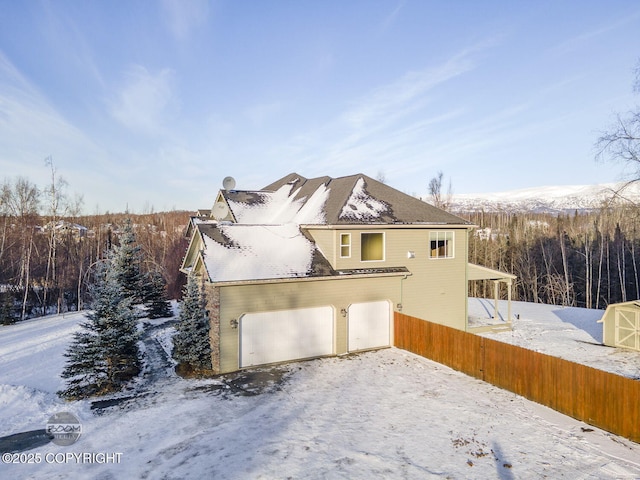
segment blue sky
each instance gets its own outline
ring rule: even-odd
[[[622,165],[595,163],[593,142],[613,120],[613,113],[628,111],[640,102],[631,89],[640,53],[640,4],[636,1],[400,1],[396,0],[304,1],[26,1],[0,0],[0,179],[24,176],[45,187],[50,173],[43,160],[51,155],[58,173],[69,182],[68,191],[84,194],[84,211],[192,209],[210,206],[225,176],[232,175],[241,189],[260,188],[293,171],[308,177],[383,173],[388,184],[410,194],[425,195],[430,179],[442,170],[456,193],[492,192],[533,186],[600,183],[620,180]]]

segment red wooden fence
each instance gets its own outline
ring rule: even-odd
[[[640,443],[640,381],[624,377],[572,362],[423,320],[395,312],[395,346],[428,358],[549,407],[562,413]]]

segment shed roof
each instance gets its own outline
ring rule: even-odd
[[[598,320],[598,323],[605,323],[605,321],[613,321],[613,313],[617,308],[622,307],[634,307],[640,310],[640,300],[633,300],[629,301],[610,304],[607,307],[600,320]]]
[[[478,280],[499,280],[503,281],[514,280],[518,277],[515,275],[503,272],[486,267],[474,264],[468,263],[467,268],[467,275],[469,281]]]

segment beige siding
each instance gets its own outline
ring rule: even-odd
[[[364,230],[354,229],[335,231],[332,248],[333,256],[330,260],[336,269],[349,269],[385,267],[407,267],[412,275],[403,283],[402,302],[403,308],[402,313],[463,330],[466,330],[467,308],[467,279],[466,275],[468,232],[466,228],[453,228],[421,229],[411,228],[401,229],[396,228],[385,230],[368,229]],[[361,232],[378,232],[385,232],[385,261],[360,261]],[[429,231],[455,231],[454,258],[430,259]],[[339,251],[340,233],[351,233],[351,258],[341,258],[335,253]],[[312,233],[314,238],[323,231],[315,229]],[[411,251],[415,258],[408,258]]]
[[[608,306],[601,320],[603,324],[603,344],[610,346],[615,346],[615,318],[616,304]]]
[[[607,308],[601,320],[603,324],[603,343],[608,346],[624,348],[637,349],[637,332],[633,335],[634,327],[629,321],[635,322],[636,317],[640,311],[640,305],[635,301],[630,301],[609,305]],[[616,315],[622,314],[620,321],[622,326],[627,328],[620,329],[620,338],[617,337],[619,327],[616,323]],[[624,338],[627,339],[621,344],[615,343]]]
[[[202,247],[202,239],[197,229],[193,236],[192,236],[181,268],[187,269],[193,267],[197,259],[198,254]]]
[[[337,250],[336,244],[339,244],[337,233],[335,230],[321,229],[310,231],[310,232],[317,246],[325,257],[330,262],[331,266],[335,266]]]
[[[342,309],[347,310],[351,303],[381,300],[390,300],[395,307],[400,301],[403,277],[377,277],[375,278],[345,278],[333,280],[288,282],[252,285],[224,286],[220,288],[220,372],[230,372],[238,369],[239,353],[239,330],[232,325],[243,313],[283,310],[329,305],[333,306],[335,314],[335,354],[347,353],[347,318],[340,313]]]
[[[400,255],[404,254],[406,265],[412,274],[405,286],[403,294],[403,313],[409,315],[445,325],[462,330],[466,330],[467,316],[467,280],[466,276],[467,254],[467,229],[455,231],[454,247],[455,251],[454,258],[433,259],[429,257],[429,231],[413,231],[394,242],[399,245],[395,249]],[[408,251],[414,252],[415,258],[406,258]]]
[[[385,261],[360,262],[360,230],[315,230],[311,232],[319,247],[336,269],[353,269],[383,267],[407,267],[411,273],[407,276],[351,278],[345,277],[330,280],[298,281],[220,287],[220,365],[221,373],[238,370],[238,329],[231,325],[245,313],[293,309],[329,305],[333,306],[335,314],[335,354],[347,353],[347,320],[341,313],[342,308],[346,310],[351,303],[390,299],[395,311],[400,304],[402,313],[462,330],[466,330],[467,312],[467,251],[468,233],[466,228],[443,228],[433,229],[400,228],[385,230],[365,229],[366,232],[385,231]],[[454,231],[455,258],[430,259],[429,231]],[[339,258],[340,233],[351,233],[351,258]]]

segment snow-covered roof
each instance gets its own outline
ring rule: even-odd
[[[325,185],[321,185],[308,197],[299,197],[300,190],[294,183],[288,183],[273,191],[238,192],[234,195],[227,195],[226,200],[238,224],[266,224],[270,225],[292,223],[299,224],[321,224],[325,222],[325,216],[324,207],[329,195],[329,190]]]
[[[258,191],[222,190],[220,196],[229,208],[229,221],[220,221],[193,219],[192,225],[199,230],[202,240],[200,254],[212,282],[260,280],[348,274],[354,272],[335,272],[304,229],[314,225],[413,224],[411,223],[468,226],[468,222],[394,189],[361,174],[334,179],[329,177],[309,179],[293,173]]]
[[[204,243],[204,261],[210,278],[212,282],[286,278],[306,276],[310,272],[315,246],[300,230],[297,225],[289,223],[282,225],[257,225],[223,224],[217,226],[217,231],[212,236],[212,229],[202,231]]]
[[[74,223],[63,220],[60,220],[55,223],[51,222],[47,223],[43,228],[46,230],[50,230],[52,228],[55,230],[66,230],[64,229],[72,230],[76,230],[82,232],[87,231],[87,227]]]
[[[322,177],[311,179],[292,173],[258,191],[221,191],[237,223],[282,223],[291,222],[302,225],[397,224],[438,224],[467,226],[469,222],[362,174],[336,178]]]
[[[356,220],[360,221],[368,219],[378,219],[382,213],[389,210],[389,205],[384,202],[373,197],[366,192],[364,179],[361,176],[356,182],[355,186],[345,204],[341,210],[339,218],[346,220]]]

